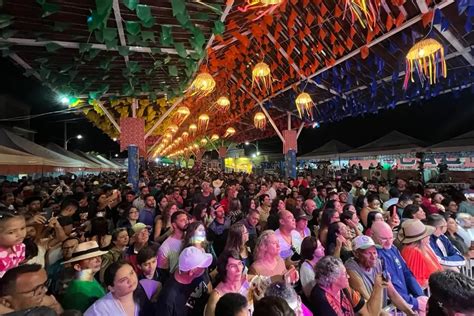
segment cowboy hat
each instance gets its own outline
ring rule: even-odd
[[[89,241],[78,244],[78,245],[74,251],[70,260],[63,262],[62,264],[70,263],[79,261],[96,257],[101,256],[107,253],[107,251],[102,251],[100,250],[97,242],[95,241]]]
[[[432,235],[435,230],[435,228],[431,226],[425,225],[418,219],[407,219],[402,223],[401,228],[398,235],[398,239],[404,244],[409,244],[421,240],[426,237]]]
[[[222,180],[217,179],[213,181],[212,184],[214,188],[220,188],[223,184],[223,180]]]

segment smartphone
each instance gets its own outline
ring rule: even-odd
[[[386,270],[386,266],[384,258],[381,257],[380,259],[382,268],[382,277],[383,281],[388,282],[389,282],[391,278],[390,277],[390,273]]]

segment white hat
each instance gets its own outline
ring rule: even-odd
[[[360,236],[355,237],[352,242],[352,247],[354,251],[359,249],[363,249],[364,250],[369,248],[373,246],[375,246],[375,244],[372,238],[368,236],[364,235],[360,235]]]
[[[105,251],[101,251],[97,242],[95,241],[86,241],[88,242],[79,243],[72,255],[71,259],[62,263],[63,264],[75,262],[87,259],[101,256],[109,252]]]
[[[189,271],[196,268],[206,268],[210,266],[212,262],[213,258],[211,254],[207,254],[202,250],[193,246],[191,246],[184,249],[181,253],[179,257],[179,270],[185,272]]]

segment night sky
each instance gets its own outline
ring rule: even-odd
[[[377,114],[371,114],[354,118],[348,118],[338,122],[321,124],[319,128],[307,128],[303,130],[298,142],[299,154],[304,154],[322,145],[333,138],[354,147],[363,145],[395,130],[420,139],[429,143],[439,142],[469,131],[474,128],[474,94],[469,88],[459,93],[455,94],[449,93],[430,100],[408,104],[399,105],[396,109],[382,111]],[[38,132],[35,139],[37,143],[55,142],[62,146],[64,120],[68,120],[68,138],[79,133],[85,137],[81,140],[71,140],[68,145],[70,150],[79,149],[85,151],[96,151],[108,157],[119,152],[119,146],[82,116],[71,114],[55,114],[32,119],[30,123],[32,128]],[[0,58],[0,94],[9,94],[32,107],[32,114],[36,114],[66,109],[63,105],[58,102],[56,94],[46,87],[33,77],[27,78],[22,75],[23,70],[4,58]],[[277,136],[269,139],[259,141],[259,147],[262,152],[270,152],[281,153],[282,147]],[[271,128],[269,123],[267,128]]]

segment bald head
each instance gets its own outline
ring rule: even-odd
[[[294,216],[290,211],[285,210],[280,212],[279,213],[279,218],[280,230],[290,231],[295,229],[296,227],[296,222]]]
[[[307,199],[304,204],[304,209],[306,212],[306,213],[311,215],[316,208],[316,203],[311,199]]]
[[[377,221],[372,224],[372,235],[375,242],[377,244],[381,246],[385,249],[389,249],[392,247],[394,238],[393,233],[391,228],[386,222],[382,221]]]

